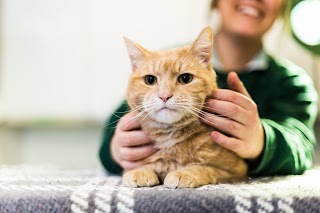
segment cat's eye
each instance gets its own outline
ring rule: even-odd
[[[144,78],[145,83],[148,85],[153,85],[157,83],[157,78],[155,76],[151,75],[146,75]]]
[[[190,83],[193,79],[193,75],[192,75],[188,73],[184,73],[186,74],[181,74],[178,78],[178,82],[184,85]]]

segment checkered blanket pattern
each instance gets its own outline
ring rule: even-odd
[[[70,212],[79,213],[97,213],[120,212],[126,213],[141,212],[151,213],[156,212],[173,213],[184,212],[226,212],[230,213],[235,212],[243,213],[256,212],[266,213],[277,212],[287,213],[300,212],[320,212],[320,168],[314,168],[299,176],[281,176],[250,179],[244,182],[235,184],[227,184],[209,185],[194,189],[169,189],[162,186],[141,188],[134,189],[121,186],[121,177],[105,174],[99,169],[77,170],[69,170],[45,166],[32,166],[23,165],[19,166],[0,166],[0,213],[55,213],[59,212],[64,213]]]

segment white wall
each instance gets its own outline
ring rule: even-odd
[[[90,127],[81,126],[73,127],[63,127],[36,127],[4,128],[0,128],[0,163],[11,164],[35,164],[58,165],[61,167],[74,168],[81,168],[98,167],[100,164],[98,158],[98,151],[102,135],[102,128],[92,126]]]
[[[0,0],[1,6],[1,45],[0,90],[0,162],[12,164],[21,163],[52,163],[67,167],[89,167],[99,165],[97,154],[102,134],[103,124],[107,116],[124,97],[127,79],[130,72],[130,64],[122,37],[126,36],[133,39],[151,49],[157,49],[187,42],[193,39],[204,26],[208,0],[164,0],[160,1],[140,0],[93,0]]]
[[[164,0],[160,1],[140,0],[93,0],[3,0],[3,10],[3,43],[2,54],[3,60],[0,90],[1,103],[0,116],[7,120],[55,120],[59,119],[68,120],[72,119],[97,120],[104,120],[106,116],[124,96],[127,80],[130,70],[129,62],[122,37],[126,36],[142,43],[147,47],[156,49],[170,46],[185,42],[196,36],[204,24],[208,0]]]

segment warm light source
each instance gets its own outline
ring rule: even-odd
[[[295,36],[304,44],[308,46],[315,46],[320,45],[320,23],[319,25],[320,19],[320,0],[306,0],[299,3],[292,9],[290,18],[291,22],[292,29]]]
[[[291,20],[292,28],[297,37],[303,42],[309,45],[316,45],[320,44],[320,23],[319,25],[320,17],[320,1],[318,0],[306,0],[308,1],[303,1],[298,4],[292,9],[291,16]]]

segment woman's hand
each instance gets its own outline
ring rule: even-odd
[[[236,73],[232,72],[228,75],[227,82],[230,89],[218,89],[213,92],[211,97],[208,100],[203,110],[205,111],[202,117],[203,122],[217,129],[218,130],[211,133],[212,140],[218,144],[234,152],[244,159],[253,160],[257,159],[262,153],[264,145],[264,130],[261,124],[256,104],[251,98]]]
[[[126,171],[136,168],[144,164],[143,163],[142,160],[151,155],[157,151],[154,147],[152,141],[145,132],[141,130],[141,125],[140,127],[139,119],[135,118],[133,113],[129,113],[122,117],[117,125],[115,133],[111,141],[111,151],[112,157],[116,163],[117,163]]]

